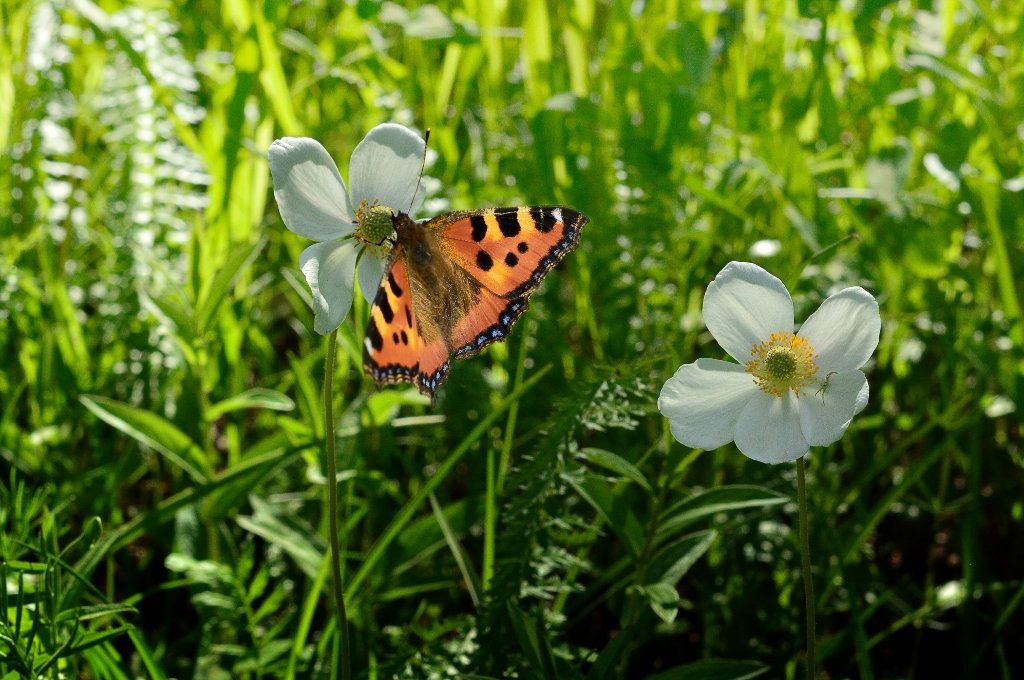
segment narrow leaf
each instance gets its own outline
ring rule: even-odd
[[[595,478],[587,478],[581,482],[569,481],[578,493],[599,513],[608,525],[621,539],[634,557],[639,556],[643,548],[644,540],[644,531],[643,526],[632,510],[622,498],[616,495],[610,486],[603,481]]]
[[[162,455],[170,462],[190,476],[195,482],[205,482],[208,478],[203,468],[208,468],[209,464],[200,448],[187,435],[161,416],[108,398],[93,395],[80,397],[80,401],[100,419]]]
[[[265,539],[269,542],[279,547],[291,556],[297,564],[310,578],[314,578],[319,570],[323,557],[323,550],[310,541],[307,533],[290,526],[280,517],[273,513],[272,506],[257,496],[251,496],[250,501],[255,510],[254,516],[239,516],[236,521],[243,528]]]
[[[438,503],[434,494],[430,494],[429,499],[434,515],[464,579],[474,606],[479,606],[480,600],[478,593],[480,592],[480,581],[472,565],[469,557],[449,523],[444,511]]]
[[[208,420],[213,420],[228,412],[251,408],[262,408],[279,411],[292,411],[295,407],[294,401],[284,394],[278,391],[264,388],[253,388],[219,402],[208,409],[206,415]]]
[[[651,485],[639,469],[631,463],[615,453],[600,449],[588,447],[580,450],[578,455],[592,464],[597,465],[638,484],[648,491],[652,491]]]
[[[543,625],[537,618],[532,618],[508,601],[507,609],[517,640],[528,661],[537,673],[536,677],[551,678],[558,678],[557,667]]]
[[[652,580],[675,585],[682,577],[707,551],[717,536],[717,532],[709,530],[688,535],[681,538],[667,546],[654,556],[647,571],[648,577]]]
[[[81,621],[121,613],[137,613],[137,610],[131,606],[119,604],[102,604],[78,607],[61,612],[54,620],[59,623],[65,621],[76,620]]]
[[[241,273],[255,258],[265,245],[267,239],[263,238],[252,244],[239,246],[229,255],[227,259],[220,267],[216,275],[209,285],[205,285],[199,297],[196,313],[196,322],[197,334],[201,336],[206,330]]]
[[[105,642],[121,635],[134,629],[132,625],[124,625],[118,627],[89,633],[83,636],[72,645],[66,649],[62,656],[68,656],[79,653],[86,649]]]
[[[789,497],[763,487],[744,485],[733,485],[715,488],[695,494],[675,504],[663,513],[658,537],[665,537],[699,520],[717,513],[777,505],[788,501]]]

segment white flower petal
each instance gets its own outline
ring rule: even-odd
[[[345,186],[335,163],[323,146],[314,139],[284,137],[273,142],[268,151],[268,160],[273,177],[274,193],[283,220],[288,230],[318,241],[333,240],[349,234],[353,229],[353,212],[349,204]]]
[[[865,379],[864,383],[859,392],[856,399],[854,411],[854,415],[859,414],[867,405],[869,398],[869,384]]]
[[[314,329],[321,334],[327,334],[338,328],[349,312],[353,300],[354,276],[358,250],[357,242],[349,239],[315,244],[305,249],[300,256],[300,267],[311,289],[315,312]]]
[[[806,395],[800,399],[800,422],[802,431],[809,445],[814,446],[827,446],[838,440],[846,430],[853,418],[867,403],[868,385],[865,375],[859,369],[842,373],[838,373],[827,378],[828,382],[827,387],[812,395]]]
[[[683,365],[664,385],[658,400],[659,411],[669,420],[672,434],[677,440],[690,447],[712,449],[723,445],[732,440],[736,422],[745,405],[758,392],[751,377],[741,366],[720,360],[698,359],[695,363]]]
[[[376,255],[374,249],[364,249],[363,253],[359,260],[357,274],[362,294],[368,303],[372,303],[380,285],[386,263],[386,259]]]
[[[805,322],[799,331],[799,335],[805,338],[814,350],[820,370],[826,372],[835,371],[841,373],[859,368],[866,363],[878,344],[881,323],[878,305],[873,297],[861,287],[850,287],[827,298],[822,304]]]
[[[717,341],[728,354],[741,363],[749,361],[753,347],[764,341],[774,332],[793,330],[793,304],[791,296],[781,281],[757,265],[741,262],[729,262],[709,285],[703,303],[703,317],[707,327]]]
[[[419,135],[404,126],[393,124],[381,124],[372,129],[353,151],[350,161],[349,176],[352,204],[358,207],[364,199],[370,206],[375,201],[394,210],[414,215],[422,201],[422,191],[416,192],[422,166],[425,142]],[[413,201],[415,191],[417,198]]]
[[[757,395],[745,406],[737,423],[735,434],[736,445],[743,454],[756,461],[773,464],[796,460],[808,452],[809,446],[801,430],[800,403],[791,392],[787,392],[782,398],[759,391]]]

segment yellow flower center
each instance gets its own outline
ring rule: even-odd
[[[788,331],[772,333],[770,337],[752,349],[752,358],[746,364],[746,371],[753,376],[756,384],[762,391],[781,397],[789,390],[793,390],[796,396],[800,397],[800,392],[812,382],[817,370],[813,349],[805,339]]]
[[[390,207],[379,205],[376,199],[369,206],[364,198],[357,210],[355,218],[357,225],[354,233],[355,237],[363,241],[368,245],[383,245],[384,241],[393,234],[394,227],[393,218],[395,213]]]

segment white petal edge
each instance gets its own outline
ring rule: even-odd
[[[800,411],[801,430],[810,446],[828,446],[842,437],[854,417],[867,404],[868,386],[865,374],[857,369],[843,373],[838,373],[829,377],[827,387],[812,395],[807,395],[801,398]]]
[[[709,285],[703,301],[703,316],[705,324],[716,340],[728,354],[741,363],[749,361],[753,347],[765,340],[774,332],[793,330],[793,304],[791,296],[782,282],[759,266],[744,262],[729,262]]]
[[[356,208],[365,200],[369,206],[375,201],[396,211],[414,214],[422,202],[422,192],[417,190],[424,157],[425,142],[418,134],[401,125],[386,123],[374,127],[357,146],[351,156],[349,170],[350,199]]]
[[[315,244],[304,250],[300,256],[300,267],[311,289],[315,314],[314,329],[321,334],[327,334],[338,328],[348,314],[353,300],[354,276],[358,250],[357,243],[349,239]]]
[[[857,396],[854,412],[854,415],[859,414],[866,406],[868,402],[870,390],[869,388],[869,384],[866,380]]]
[[[658,400],[658,409],[669,421],[671,432],[678,441],[693,448],[713,449],[732,441],[736,422],[746,404],[758,391],[751,377],[742,367],[732,363],[713,359],[699,359],[694,363],[683,365],[666,381]]]
[[[787,392],[782,398],[759,391],[743,410],[737,423],[735,434],[736,445],[743,454],[752,459],[763,463],[776,464],[796,460],[807,453],[809,446],[801,430],[800,403],[791,392]]]
[[[878,304],[872,295],[860,287],[850,287],[827,298],[818,309],[807,319],[799,330],[799,334],[809,342],[816,355],[819,369],[826,372],[835,371],[840,373],[860,368],[866,363],[876,348],[879,340],[881,322]]]
[[[358,263],[357,275],[361,291],[367,303],[372,303],[381,283],[387,259],[377,256],[372,249],[364,249]]]
[[[289,230],[317,241],[329,241],[345,236],[353,230],[353,212],[349,204],[346,188],[335,163],[323,146],[315,139],[286,137],[274,141],[268,151],[268,161],[272,174],[275,196],[283,221]]]

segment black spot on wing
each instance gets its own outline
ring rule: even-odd
[[[509,251],[504,259],[505,264],[509,267],[515,267],[519,261],[517,256],[513,253]]]
[[[525,254],[529,249],[529,245],[525,242],[520,242],[517,246],[517,250],[522,254]]]
[[[471,235],[474,241],[479,242],[483,240],[486,236],[487,230],[487,225],[483,216],[479,214],[471,215],[470,219],[472,231]]]
[[[484,271],[489,271],[493,266],[493,260],[489,254],[483,250],[477,252],[476,261],[477,265]]]
[[[530,214],[534,221],[537,230],[543,233],[549,233],[554,227],[558,220],[552,213],[550,209],[540,208],[530,208]]]
[[[383,347],[384,341],[375,321],[371,318],[368,324],[366,337],[370,340],[371,345],[376,351],[380,351]]]
[[[406,304],[404,308],[407,322],[407,325],[411,328],[413,325],[410,306]]]
[[[401,297],[404,291],[400,288],[391,272],[388,272],[388,283],[394,296],[397,298]]]
[[[376,296],[374,302],[375,306],[380,309],[385,321],[389,324],[391,323],[394,317],[394,312],[390,305],[387,294],[383,286],[381,287]]]
[[[495,210],[495,216],[497,220],[500,231],[506,237],[513,237],[519,234],[521,230],[518,215],[518,209],[513,208],[505,210]]]

